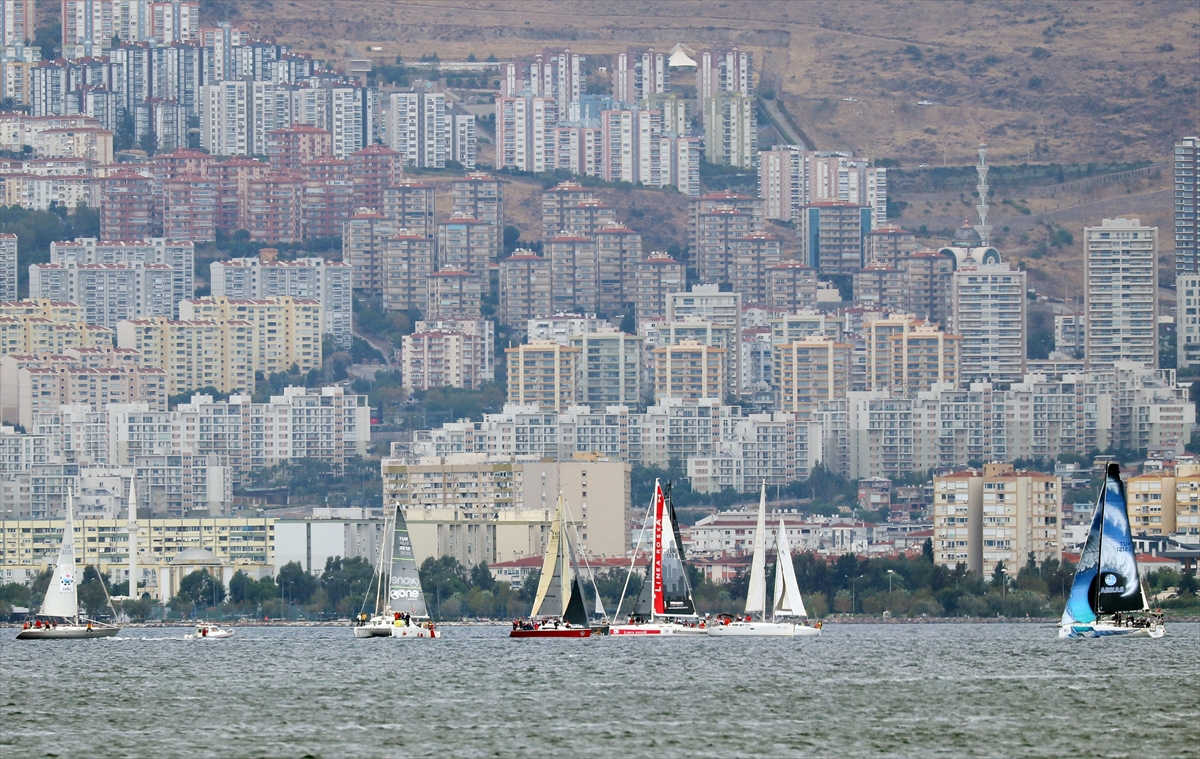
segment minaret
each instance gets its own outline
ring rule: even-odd
[[[135,479],[131,478],[128,506],[128,521],[127,525],[128,539],[128,552],[129,588],[127,594],[130,599],[137,600],[141,597],[137,593],[137,582],[138,576],[137,553],[138,548],[137,544],[138,536],[137,511],[135,488]]]
[[[989,187],[987,181],[988,167],[986,163],[986,137],[984,134],[978,147],[979,162],[976,168],[978,176],[977,189],[979,201],[976,207],[979,217],[979,223],[975,226],[984,246],[988,246],[990,242],[990,233],[992,228],[987,222],[987,215],[989,208],[987,200]]]

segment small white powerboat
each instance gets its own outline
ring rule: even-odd
[[[201,623],[196,626],[195,632],[185,635],[185,639],[189,640],[204,639],[222,639],[231,638],[234,633],[232,630],[224,629],[218,625],[211,623]]]

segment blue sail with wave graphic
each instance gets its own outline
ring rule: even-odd
[[[1143,610],[1144,606],[1128,515],[1124,488],[1118,477],[1114,478],[1110,476],[1107,481],[1101,534],[1099,567],[1094,596],[1094,605],[1098,614]]]
[[[1069,596],[1062,616],[1061,625],[1079,623],[1087,624],[1096,621],[1096,612],[1093,606],[1091,589],[1099,573],[1101,534],[1105,508],[1105,499],[1112,481],[1108,480],[1098,499],[1086,541],[1079,560]]]

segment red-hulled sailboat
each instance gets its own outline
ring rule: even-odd
[[[525,619],[514,620],[510,638],[587,638],[591,636],[580,575],[575,559],[575,553],[568,536],[566,515],[562,493],[560,492],[546,550],[537,592],[530,616]]]

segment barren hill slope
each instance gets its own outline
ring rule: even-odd
[[[981,131],[987,130],[995,162],[1162,159],[1179,136],[1198,132],[1200,107],[1200,5],[1192,0],[1113,2],[914,0],[895,2],[794,2],[775,0],[748,2],[601,0],[586,3],[447,0],[435,3],[392,0],[248,0],[237,3],[209,0],[201,5],[206,23],[221,19],[336,62],[381,46],[380,62],[437,53],[442,59],[504,57],[565,45],[584,54],[607,55],[637,44],[665,50],[681,41],[697,49],[735,44],[757,52],[765,88],[774,88],[819,148],[850,148],[864,156],[900,158],[905,163],[967,163]]]

